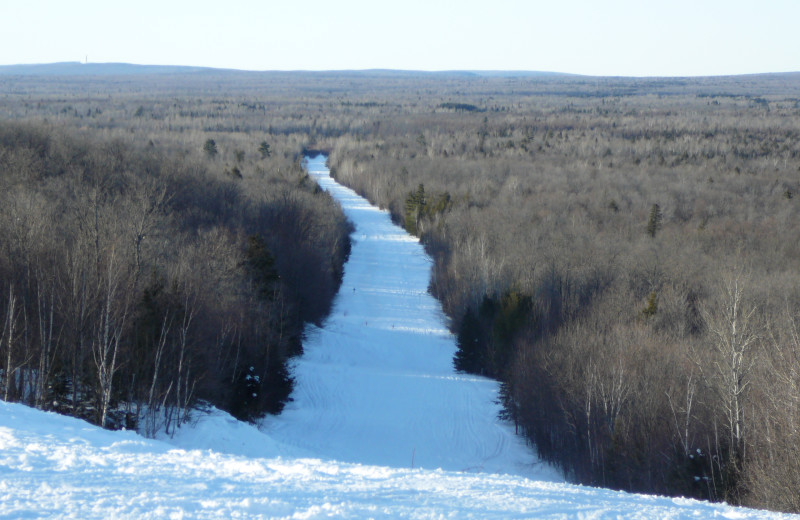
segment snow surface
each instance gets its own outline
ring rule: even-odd
[[[274,439],[325,459],[398,467],[510,473],[550,480],[561,480],[557,472],[541,463],[522,439],[514,434],[513,425],[499,421],[498,382],[489,379],[455,373],[452,362],[457,343],[448,330],[439,302],[427,292],[432,264],[419,241],[391,222],[389,213],[371,206],[365,199],[331,179],[323,155],[306,161],[309,174],[341,204],[346,215],[355,225],[352,250],[332,313],[321,328],[307,327],[303,356],[294,364],[295,388],[292,401],[280,416],[266,422],[264,430]]]
[[[330,179],[322,157],[309,161],[308,168],[323,188],[332,191],[356,226],[353,250],[333,312],[322,328],[310,327],[303,356],[295,362],[295,398],[281,416],[267,418],[259,429],[214,409],[198,414],[192,424],[183,426],[174,437],[151,441],[131,432],[108,432],[81,421],[0,401],[0,518],[288,518],[575,518],[590,519],[713,518],[748,519],[787,518],[791,516],[681,499],[629,494],[566,484],[513,433],[513,427],[498,420],[497,383],[486,379],[455,374],[451,366],[455,346],[438,303],[425,292],[431,265],[418,243],[390,223],[388,216]]]
[[[370,466],[310,458],[275,456],[284,449],[255,428],[238,422],[222,412],[209,413],[195,428],[185,428],[187,444],[193,440],[214,446],[218,441],[221,449],[181,449],[162,441],[146,439],[132,432],[103,430],[82,421],[0,401],[0,519],[43,518],[105,519],[266,518],[307,519],[336,518],[470,518],[489,519],[526,518],[637,519],[787,519],[791,516],[681,499],[635,495],[506,475]],[[262,445],[265,458],[251,456]],[[223,453],[230,450],[243,452],[243,456]],[[190,432],[205,434],[204,441]]]

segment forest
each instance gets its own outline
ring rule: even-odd
[[[203,99],[194,120],[198,128],[192,136],[169,132],[167,124],[148,116],[138,104],[125,116],[106,101],[80,111],[89,124],[59,121],[59,116],[76,111],[37,100],[39,117],[0,121],[0,205],[0,288],[2,292],[2,358],[0,398],[77,416],[110,428],[136,428],[149,435],[181,426],[194,406],[210,403],[248,421],[280,410],[290,396],[292,381],[286,362],[301,352],[303,323],[323,320],[338,288],[349,247],[350,226],[336,203],[310,180],[300,166],[301,146],[289,138],[271,138],[265,133],[237,135],[238,139],[206,135],[201,126],[214,116],[215,105]],[[126,121],[126,128],[103,119],[103,113]]]
[[[330,200],[307,181],[296,162],[305,150],[326,151],[335,178],[391,212],[395,221],[420,238],[434,260],[430,291],[441,300],[459,344],[454,368],[500,380],[507,417],[546,460],[572,481],[634,491],[694,497],[799,512],[800,332],[800,209],[800,74],[705,78],[485,77],[467,74],[361,73],[223,73],[92,78],[1,76],[3,214],[0,298],[4,397],[105,421],[177,421],[197,398],[221,405],[245,418],[281,408],[289,378],[282,360],[299,351],[302,322],[321,319],[330,303],[347,249],[348,226]]]

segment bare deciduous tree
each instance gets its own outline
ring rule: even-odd
[[[757,358],[756,346],[761,337],[762,328],[758,320],[757,307],[747,300],[745,292],[746,278],[738,272],[723,282],[720,299],[703,309],[703,315],[711,335],[710,351],[711,355],[710,369],[706,367],[702,373],[708,385],[714,390],[720,401],[720,408],[725,415],[727,432],[729,436],[729,462],[738,467],[745,451],[746,419],[745,406],[752,381],[752,374]],[[706,364],[700,364],[701,369]]]
[[[97,372],[100,400],[99,423],[102,427],[106,426],[112,397],[114,378],[119,369],[118,358],[129,309],[129,301],[125,293],[131,288],[124,285],[124,273],[113,250],[109,256],[103,283],[103,290],[97,325],[92,340],[91,348]]]
[[[12,285],[10,284],[7,298],[3,328],[3,333],[0,339],[5,347],[5,360],[3,374],[3,399],[7,401],[10,397],[15,374],[18,368],[14,361],[14,348],[16,340],[15,336],[18,313],[17,306],[17,298]]]

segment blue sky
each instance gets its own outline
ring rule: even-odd
[[[383,68],[423,70],[537,70],[599,75],[654,76],[741,74],[800,70],[800,0],[673,0],[667,1],[601,0],[460,0],[328,0],[259,1],[251,0],[142,0],[123,2],[108,0],[0,0],[0,64],[39,63],[66,61],[119,62],[146,64],[192,65],[255,70],[317,70]]]

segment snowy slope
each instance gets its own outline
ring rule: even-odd
[[[528,518],[555,519],[574,518],[595,519],[778,519],[790,516],[679,499],[634,495],[503,475],[403,469],[332,462],[317,459],[257,458],[224,454],[217,451],[180,449],[163,442],[144,439],[133,433],[105,431],[78,420],[0,401],[0,519],[40,518],[106,519],[263,518],[309,519],[328,518],[462,518],[491,519]],[[219,413],[206,416],[198,430],[212,435],[201,442],[211,443],[219,435],[223,450],[238,449],[234,438],[242,437],[241,449],[257,449],[259,436],[267,451],[283,449],[260,432]],[[188,433],[188,440],[201,441]]]
[[[332,314],[321,329],[309,327],[303,354],[292,370],[297,381],[292,402],[280,416],[265,423],[266,431],[277,440],[326,459],[405,468],[417,467],[458,471],[493,471],[560,480],[555,470],[538,463],[533,451],[513,432],[513,426],[499,422],[498,383],[484,378],[456,374],[451,363],[457,345],[447,329],[439,302],[427,293],[432,262],[416,239],[391,223],[390,216],[331,179],[323,155],[306,161],[309,174],[336,198],[355,227],[352,251]]]
[[[557,473],[536,461],[535,454],[513,435],[512,427],[497,420],[497,383],[485,379],[454,374],[451,363],[455,345],[445,326],[439,305],[425,292],[431,263],[417,243],[389,222],[389,216],[332,182],[319,158],[308,166],[319,183],[338,198],[357,227],[353,251],[332,316],[322,328],[310,328],[304,354],[293,369],[297,382],[292,402],[281,416],[266,419],[260,429],[215,410],[198,414],[195,423],[183,426],[173,438],[149,441],[131,432],[109,432],[76,420],[0,401],[0,519],[33,518],[481,518],[624,518],[688,518],[772,519],[790,516],[680,499],[627,494],[560,483]]]

